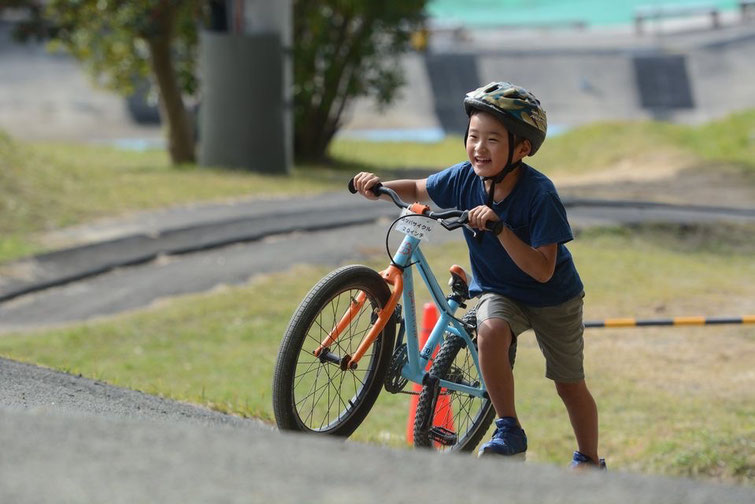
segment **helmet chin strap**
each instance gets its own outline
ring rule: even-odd
[[[488,193],[488,196],[486,206],[492,208],[494,198],[495,186],[499,183],[511,172],[521,165],[521,160],[518,161],[512,164],[514,149],[514,135],[510,132],[508,132],[508,139],[509,149],[507,162],[504,168],[496,175],[488,177],[482,177],[483,181],[492,180]]]

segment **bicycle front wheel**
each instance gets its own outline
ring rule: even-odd
[[[275,370],[273,388],[273,404],[276,421],[279,429],[318,433],[347,437],[359,426],[371,409],[382,387],[393,350],[396,320],[392,315],[386,326],[360,361],[357,369],[343,370],[338,363],[316,357],[314,352],[341,320],[352,302],[363,292],[367,299],[329,349],[330,354],[340,357],[353,356],[359,344],[376,321],[378,312],[386,306],[391,293],[384,279],[373,270],[363,266],[348,266],[336,270],[321,280],[307,295],[292,318],[282,341]]]
[[[431,411],[433,391],[431,387],[424,385],[421,391],[416,410],[414,429],[414,446],[426,448],[434,447],[440,451],[472,451],[484,435],[494,418],[495,411],[489,398],[482,398],[442,388],[436,404],[435,411]],[[430,374],[442,379],[471,386],[478,386],[482,381],[465,341],[456,335],[448,334],[437,355],[430,370]],[[446,435],[440,436],[445,442],[438,442],[431,431],[440,428],[446,429]],[[433,415],[433,428],[424,431],[422,427],[429,415]],[[474,312],[470,312],[465,318],[474,317]]]

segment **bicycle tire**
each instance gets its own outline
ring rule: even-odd
[[[359,343],[374,323],[374,313],[386,306],[391,293],[384,279],[375,271],[364,266],[353,265],[337,269],[318,282],[303,300],[291,320],[281,343],[273,379],[273,407],[278,428],[282,430],[308,432],[345,437],[350,436],[362,422],[373,406],[383,385],[393,350],[396,326],[395,315],[391,316],[386,326],[360,361],[357,369],[344,371],[337,363],[323,362],[313,353],[345,312],[350,301],[361,291],[367,293],[367,300],[358,314],[330,348],[342,356],[346,354],[353,355]]]
[[[417,405],[414,426],[414,446],[420,448],[434,448],[439,451],[466,452],[474,450],[494,419],[495,413],[490,398],[478,398],[471,395],[445,389],[441,389],[441,397],[445,395],[449,400],[445,402],[438,400],[435,412],[431,412],[433,391],[429,385],[423,385]],[[473,360],[465,342],[461,337],[448,333],[430,369],[430,374],[442,379],[471,384],[481,381]],[[436,423],[440,417],[442,425],[451,421],[457,438],[454,445],[443,445],[433,441],[428,430],[423,430],[422,426],[431,413]],[[475,316],[471,311],[464,320]]]

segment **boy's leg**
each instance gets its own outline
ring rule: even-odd
[[[513,337],[508,323],[502,319],[496,318],[491,318],[486,320],[479,325],[477,338],[480,366],[488,393],[499,418],[507,417],[518,418],[516,413],[514,395],[514,378],[509,359],[509,352]]]
[[[583,293],[574,298],[560,305],[540,308],[528,307],[526,312],[530,318],[539,344],[546,360],[546,377],[554,381],[558,392],[566,407],[575,435],[579,452],[598,463],[598,417],[597,406],[584,381],[583,358],[584,343],[583,338],[584,325],[582,319]]]
[[[576,439],[579,451],[596,462],[600,460],[598,454],[598,413],[596,404],[586,385],[585,380],[572,383],[564,382],[555,382],[556,388],[566,407]]]
[[[492,454],[507,456],[519,456],[526,452],[527,448],[526,434],[519,424],[516,412],[514,398],[514,380],[512,369],[516,348],[516,335],[527,329],[527,323],[517,305],[503,296],[489,293],[483,295],[477,306],[477,320],[478,324],[477,341],[481,370],[489,396],[499,418],[495,421],[496,429],[491,440],[480,446],[479,455]]]

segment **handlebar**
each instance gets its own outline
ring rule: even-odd
[[[449,210],[438,212],[433,212],[428,207],[423,207],[421,214],[439,222],[447,229],[452,230],[462,227],[466,227],[475,233],[477,232],[468,225],[468,211],[453,210]],[[379,182],[370,189],[375,196],[387,195],[392,199],[395,205],[401,208],[411,208],[413,205],[402,200],[395,191],[394,191]],[[486,221],[486,230],[490,231],[497,235],[500,233],[504,225],[503,221]],[[352,194],[356,194],[357,190],[354,185],[353,177],[348,183],[348,189]]]

